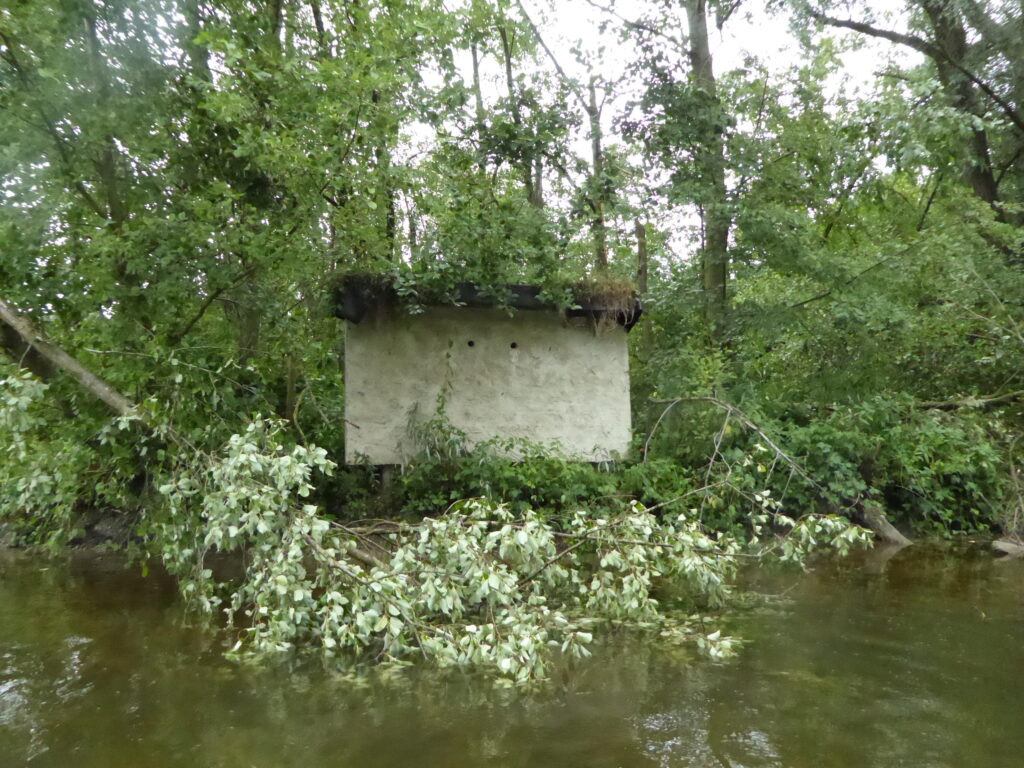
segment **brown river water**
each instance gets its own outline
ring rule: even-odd
[[[592,661],[562,673],[542,691],[506,691],[470,675],[446,675],[414,670],[395,682],[373,681],[358,685],[317,665],[255,666],[225,660],[224,637],[189,624],[170,580],[127,569],[113,556],[79,552],[59,561],[0,551],[0,767],[25,766],[165,768],[169,766],[410,768],[707,766],[880,768],[948,766],[952,768],[1024,767],[1024,562],[996,562],[982,547],[915,545],[885,561],[878,552],[838,562],[820,561],[806,574],[759,572],[749,574],[749,589],[771,597],[731,617],[728,628],[748,641],[736,660],[718,664],[647,641],[622,638],[598,648]]]

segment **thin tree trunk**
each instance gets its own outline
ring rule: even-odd
[[[387,131],[382,130],[374,149],[374,168],[379,181],[379,196],[378,206],[383,212],[383,233],[387,251],[385,258],[389,262],[394,262],[397,257],[397,229],[396,194],[391,176],[391,154],[387,141],[396,131],[389,123]],[[383,98],[379,90],[373,89],[371,99],[379,116]]]
[[[482,149],[484,138],[485,114],[479,67],[479,55],[476,43],[472,42],[470,46],[472,66],[472,85],[475,108],[475,129],[478,145]],[[482,151],[477,155],[477,167],[481,172],[485,172],[485,164],[484,155]]]
[[[410,252],[414,258],[418,256],[419,246],[419,238],[416,211],[410,207],[407,220],[408,222],[408,236]]]
[[[281,50],[281,39],[280,35],[283,22],[283,0],[271,0],[270,9],[271,13],[270,24],[270,38],[275,49]]]
[[[117,167],[117,151],[114,136],[108,133],[104,136],[103,147],[99,158],[95,163],[102,185],[107,204],[108,216],[115,230],[120,232],[129,215],[121,193]],[[84,15],[85,24],[88,35],[88,48],[93,81],[99,106],[108,112],[111,108],[111,92],[106,64],[102,54],[97,28],[97,22],[90,9]],[[119,269],[123,272],[123,264]]]
[[[634,223],[634,232],[637,242],[637,287],[641,302],[646,298],[649,288],[649,257],[647,239],[647,226],[639,217]],[[640,342],[639,347],[641,358],[645,360],[649,357],[653,339],[650,323],[641,323],[640,330]]]
[[[1000,40],[989,39],[992,29],[982,24],[982,40],[970,43],[959,5],[934,0],[917,0],[916,5],[924,11],[932,28],[932,37],[928,38],[891,31],[853,20],[834,18],[817,11],[810,11],[810,16],[832,27],[851,29],[860,33],[906,46],[923,54],[933,61],[945,93],[953,107],[964,114],[979,118],[985,115],[984,97],[990,98],[1020,131],[1024,130],[1024,122],[1012,104],[999,96],[990,85],[981,80],[969,65],[968,55],[972,47],[995,46],[1009,59],[1011,71],[1015,71],[1015,58],[1002,47]],[[989,138],[984,128],[974,127],[965,145],[965,155],[961,165],[963,178],[977,197],[990,205],[1000,221],[1016,221],[1019,217],[1008,212],[999,200],[999,182],[992,164]],[[1024,93],[1024,79],[1018,82],[1019,93]],[[1020,97],[1010,100],[1020,103]],[[1015,156],[1009,165],[1016,162]]]
[[[602,141],[603,137],[600,121],[601,113],[597,102],[595,81],[592,76],[588,84],[587,114],[589,119],[592,156],[592,194],[593,210],[592,229],[595,269],[601,273],[606,273],[608,268],[608,258],[605,190],[606,184]]]
[[[481,129],[484,119],[484,109],[479,67],[479,56],[477,46],[474,41],[470,46],[472,65],[473,89],[476,118],[478,126],[478,130]]]
[[[520,100],[515,85],[512,64],[512,53],[511,42],[506,27],[502,26],[498,29],[502,47],[508,97],[510,102],[513,122],[520,134],[525,131],[523,120]],[[533,206],[537,208],[543,208],[543,200],[539,199],[534,178],[534,165],[532,161],[531,152],[526,152],[520,157],[516,158],[516,163],[522,177],[528,201]]]
[[[321,10],[319,0],[309,0],[309,4],[311,9],[318,40],[318,46],[321,56],[326,55],[326,33]]]
[[[107,209],[110,229],[117,235],[121,235],[131,216],[127,198],[127,190],[131,180],[122,178],[121,154],[113,131],[105,131],[98,157],[93,160]],[[113,97],[112,77],[107,59],[102,49],[94,3],[86,8],[83,4],[83,18],[87,35],[87,45],[91,72],[97,105],[101,113],[113,114],[117,109]],[[114,257],[113,272],[116,281],[129,290],[122,295],[123,308],[127,310],[130,317],[152,334],[154,328],[147,301],[143,293],[143,275],[121,252]]]
[[[981,118],[985,112],[975,85],[963,71],[968,48],[967,33],[961,20],[949,6],[930,0],[925,0],[921,3],[933,28],[936,42],[943,55],[934,59],[939,75],[939,79],[957,110]],[[976,196],[993,207],[999,217],[1003,219],[1004,213],[998,203],[998,188],[992,168],[989,144],[987,133],[983,128],[973,127],[968,145],[967,155],[962,164],[964,177]]]
[[[235,328],[237,336],[237,349],[238,363],[243,366],[259,353],[260,342],[264,309],[255,280],[248,279],[241,282],[236,288],[225,294],[224,313]]]
[[[637,219],[634,224],[634,231],[637,242],[637,286],[641,297],[647,296],[648,288],[649,262],[647,243],[647,232],[645,223],[641,220]]]
[[[533,175],[533,183],[534,197],[531,201],[536,208],[541,209],[544,207],[543,161],[542,156],[538,153],[534,158]]]
[[[204,83],[211,83],[211,76],[207,49],[196,42],[203,30],[202,21],[199,5],[200,0],[186,0],[181,7],[186,20],[188,32],[179,39],[178,43],[187,55],[192,75]]]

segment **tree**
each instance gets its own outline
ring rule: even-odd
[[[915,0],[907,4],[909,29],[894,30],[863,20],[830,16],[829,6],[807,6],[806,14],[827,26],[852,30],[861,34],[888,41],[924,54],[934,68],[944,98],[963,118],[963,139],[957,155],[964,179],[975,195],[991,206],[1000,221],[1021,224],[1021,176],[1024,171],[1024,114],[1021,107],[1024,89],[1024,22],[1017,7],[1008,3],[984,3],[977,0]]]
[[[7,201],[0,214],[2,300],[110,385],[198,442],[234,432],[235,420],[255,411],[286,417],[299,435],[337,447],[339,439],[332,425],[341,407],[337,325],[322,306],[330,275],[340,268],[391,267],[396,247],[395,190],[403,176],[391,161],[401,126],[421,117],[430,104],[420,71],[442,62],[457,30],[455,18],[432,7],[399,2],[254,5],[244,3],[156,0],[140,3],[82,1],[53,9],[49,3],[26,2],[0,16],[0,81],[3,85],[0,169]],[[108,412],[84,399],[37,354],[11,322],[0,322],[9,359],[47,377],[61,409],[54,413],[53,450],[76,443],[81,460],[112,468],[123,488],[78,476],[77,508],[128,506],[125,489],[144,486],[153,455],[112,452],[90,439],[108,420]],[[33,464],[17,469],[30,477]]]
[[[641,54],[633,75],[646,84],[632,114],[622,122],[627,135],[641,142],[645,155],[669,175],[664,191],[670,204],[694,204],[701,216],[699,255],[704,317],[712,337],[722,342],[726,327],[730,240],[734,207],[727,181],[726,136],[731,120],[720,96],[708,40],[708,6],[705,0],[686,0],[680,8],[671,3],[655,4],[650,13],[636,20],[619,17],[625,33],[633,38]],[[685,14],[687,34],[679,39],[673,35],[672,17],[681,11]],[[608,13],[616,13],[613,8],[592,4]]]

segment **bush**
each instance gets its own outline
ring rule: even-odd
[[[138,502],[132,488],[139,469],[134,444],[139,440],[128,420],[79,418],[71,421],[45,401],[48,387],[29,374],[0,364],[0,524],[7,530],[6,537],[17,544],[41,546],[55,552],[83,533],[88,517],[98,510],[113,509],[126,513]]]
[[[591,507],[606,504],[618,493],[616,474],[583,462],[570,461],[539,451],[517,458],[494,453],[494,445],[484,445],[467,455],[451,460],[419,459],[403,468],[399,482],[401,507],[406,513],[433,514],[459,499],[480,497],[505,504],[515,512],[530,509],[554,511],[565,510],[584,503]]]
[[[214,456],[196,456],[160,487],[167,505],[148,521],[154,549],[181,580],[184,594],[209,615],[222,612],[244,626],[236,652],[261,654],[313,650],[349,661],[373,659],[398,663],[418,656],[442,665],[475,666],[518,684],[547,677],[554,648],[571,657],[588,655],[595,628],[615,625],[657,631],[671,640],[693,639],[714,658],[729,654],[735,642],[716,631],[708,633],[689,613],[695,606],[720,606],[728,595],[745,540],[708,531],[688,509],[655,515],[637,502],[609,504],[607,511],[577,508],[557,515],[478,499],[457,502],[440,515],[413,523],[379,522],[360,528],[326,520],[308,500],[316,475],[334,471],[322,448],[286,445],[279,424],[256,421]],[[784,534],[760,546],[756,537],[744,554],[800,562],[813,547],[830,547],[842,552],[866,540],[864,532],[839,517],[808,515],[798,520],[781,514],[760,490],[753,511],[754,532],[771,514]],[[218,583],[206,560],[213,553],[245,553],[241,578]],[[658,599],[660,584],[679,586],[685,599],[680,613]],[[547,459],[540,466],[561,468]]]
[[[811,475],[818,478],[836,506],[846,507],[861,499],[878,499],[898,519],[919,530],[942,533],[984,530],[996,525],[1006,489],[1000,426],[982,414],[965,410],[953,412],[919,408],[908,399],[877,398],[863,403],[836,408],[819,420],[785,429],[787,446],[798,456]],[[796,484],[787,495],[797,503],[814,504],[813,491]]]

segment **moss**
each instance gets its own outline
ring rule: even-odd
[[[590,277],[575,283],[572,290],[579,303],[583,305],[589,305],[600,310],[628,312],[634,311],[639,301],[638,289],[632,281],[615,278],[598,278]]]

